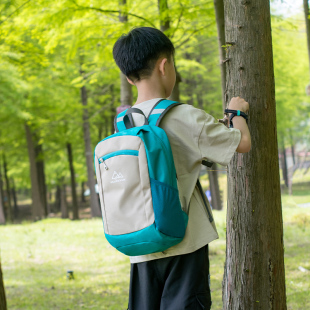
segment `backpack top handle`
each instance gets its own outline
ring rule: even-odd
[[[136,113],[142,115],[144,115],[143,116],[145,120],[144,125],[148,125],[149,123],[146,117],[143,112],[140,109],[134,108],[133,107],[128,109],[127,110],[123,118],[124,126],[125,124],[126,129],[129,129],[135,127],[133,122],[132,113]]]

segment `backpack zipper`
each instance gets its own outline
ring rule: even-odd
[[[139,152],[140,151],[134,150],[120,150],[122,151],[117,151],[107,154],[103,156],[98,159],[99,160],[99,164],[103,164],[106,171],[107,170],[109,169],[105,161],[110,158],[113,157],[117,156],[124,155],[138,156]]]
[[[104,165],[105,170],[108,170],[108,167],[105,162],[103,158],[99,158],[99,163]]]

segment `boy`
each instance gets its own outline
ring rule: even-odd
[[[161,124],[169,139],[171,146],[177,173],[179,194],[182,208],[189,216],[189,220],[184,239],[178,244],[163,252],[140,256],[130,257],[131,269],[129,300],[129,310],[156,310],[211,309],[211,299],[209,283],[209,269],[208,244],[219,237],[212,217],[207,215],[212,213],[210,209],[206,210],[200,190],[196,183],[199,176],[202,160],[207,160],[227,166],[235,151],[242,153],[250,151],[251,145],[251,137],[245,119],[240,116],[235,116],[232,121],[235,129],[228,129],[205,112],[185,104],[174,107],[164,118]],[[174,87],[176,76],[173,59],[174,55],[174,47],[170,40],[160,31],[153,28],[143,27],[136,28],[119,38],[113,49],[113,55],[117,65],[127,78],[129,83],[136,86],[138,91],[138,96],[135,106],[148,116],[152,108],[160,99],[169,97]],[[248,112],[249,104],[239,97],[232,99],[228,108]],[[144,122],[143,115],[133,114],[133,119],[136,126],[141,126]]]

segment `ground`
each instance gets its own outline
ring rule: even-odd
[[[116,251],[108,244],[104,237],[101,219],[86,219],[78,221],[63,220],[55,218],[32,223],[28,222],[0,227],[0,240],[1,258],[9,310],[25,309],[52,310],[61,309],[96,309],[123,310],[127,309],[127,300],[129,280],[129,259]],[[283,207],[286,282],[288,309],[295,310],[301,310],[310,309],[310,208],[297,206],[310,202],[309,182],[294,185],[294,196],[289,196],[284,192],[282,197]],[[219,231],[220,239],[210,244],[211,278],[211,284],[213,304],[212,310],[222,309],[221,288],[225,255],[225,211],[215,211],[214,216]],[[74,280],[67,279],[67,270],[73,270]]]

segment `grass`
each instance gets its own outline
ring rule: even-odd
[[[47,219],[36,223],[25,222],[21,225],[9,225],[0,227],[0,240],[1,258],[8,304],[8,309],[37,309],[41,310],[62,309],[99,309],[120,310],[127,309],[127,301],[129,281],[129,259],[110,247],[104,237],[101,219],[75,221],[56,219]],[[310,212],[310,208],[299,208],[298,204],[310,202],[309,184],[296,184],[294,188],[294,196],[290,197],[286,194],[282,195],[285,248],[286,284],[288,309],[295,310],[301,310],[310,309]],[[220,238],[210,244],[211,281],[213,305],[212,309],[222,309],[221,294],[221,287],[225,254],[225,211],[213,211]],[[74,280],[68,280],[65,273],[69,270],[74,270]],[[302,272],[298,267],[303,267],[309,271]],[[226,185],[221,179],[221,187]]]

